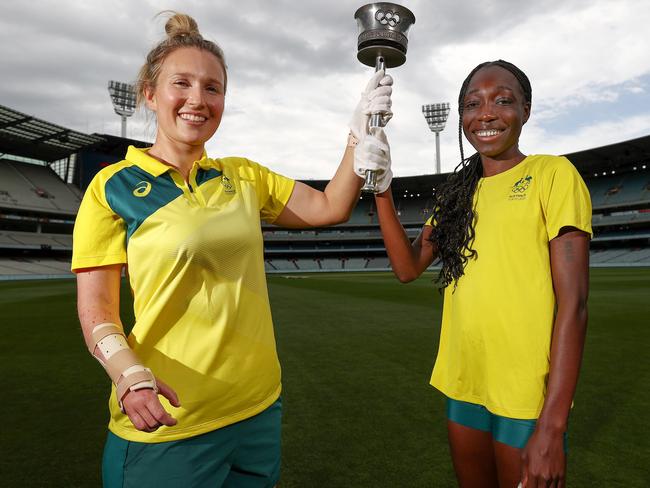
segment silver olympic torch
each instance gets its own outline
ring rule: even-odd
[[[374,66],[376,71],[399,66],[405,63],[408,41],[407,34],[411,25],[415,23],[415,16],[410,10],[403,6],[387,2],[378,2],[362,6],[356,11],[354,16],[359,28],[357,59],[362,63],[369,66]],[[362,191],[376,193],[376,172],[367,169],[365,181]],[[381,113],[371,114],[370,127],[383,127],[386,123]]]

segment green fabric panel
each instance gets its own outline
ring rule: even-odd
[[[175,185],[168,172],[156,177],[136,166],[131,166],[116,173],[108,181],[105,188],[106,198],[113,211],[122,217],[127,226],[126,238],[127,242],[131,236],[147,218],[159,209],[165,206],[178,197],[182,195],[182,190]]]

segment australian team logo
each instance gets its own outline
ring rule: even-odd
[[[140,181],[135,187],[133,191],[133,195],[140,198],[146,197],[150,192],[152,188],[152,186],[150,182],[142,181]]]
[[[235,188],[230,179],[224,174],[223,174],[221,178],[221,183],[226,193],[232,194],[236,192]]]
[[[521,200],[526,198],[528,188],[531,184],[533,178],[529,175],[521,178],[512,186],[509,198],[512,200]]]

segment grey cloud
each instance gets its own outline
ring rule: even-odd
[[[1,104],[79,130],[116,122],[106,88],[109,79],[132,81],[150,48],[164,36],[164,18],[154,19],[156,13],[167,8],[187,12],[197,20],[204,35],[220,44],[226,53],[233,90],[268,93],[269,103],[286,103],[293,96],[283,91],[282,83],[332,74],[344,80],[363,72],[356,58],[357,29],[353,14],[365,1],[339,0],[328,2],[313,0],[205,0],[117,0],[100,2],[64,0],[32,0],[28,2],[4,2],[0,24],[0,58],[2,62]],[[514,0],[399,0],[412,10],[418,18],[411,35],[407,65],[394,71],[397,101],[399,90],[424,103],[454,99],[463,75],[449,76],[447,65],[434,65],[433,59],[442,59],[441,63],[468,63],[465,73],[472,69],[475,59],[453,60],[438,56],[446,48],[486,43],[508,38],[507,33],[541,13],[553,12],[560,18],[595,2],[584,0],[540,0],[533,2]],[[572,76],[563,68],[549,69],[552,58],[540,63],[535,41],[540,32],[531,31],[522,42],[531,45],[529,63],[536,73],[565,80]],[[255,107],[245,106],[246,100],[239,100],[236,105],[227,105],[231,116],[248,117]],[[346,103],[333,103],[321,110],[336,111]],[[328,86],[335,97],[348,87]],[[421,127],[421,114],[414,113],[419,118],[411,125]],[[405,120],[404,114],[396,114],[395,123]],[[640,4],[639,0],[625,0],[631,4]]]

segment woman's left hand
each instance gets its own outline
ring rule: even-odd
[[[361,98],[354,111],[350,123],[350,130],[352,134],[357,140],[361,141],[368,132],[368,124],[371,114],[377,113],[381,114],[385,125],[393,115],[391,110],[392,102],[391,97],[393,80],[391,76],[385,74],[385,70],[382,69],[374,73],[367,85],[361,94]]]
[[[522,488],[529,488],[565,488],[566,457],[564,447],[564,433],[551,431],[538,426],[522,452]]]

